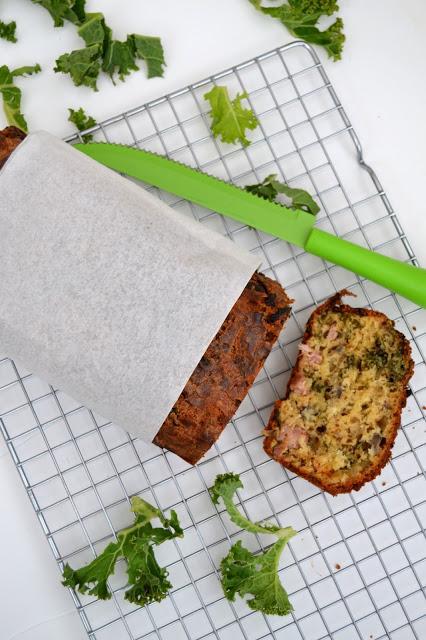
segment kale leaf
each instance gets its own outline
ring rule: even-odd
[[[105,21],[104,15],[100,12],[90,13],[85,13],[85,0],[31,0],[48,10],[54,21],[55,26],[63,26],[65,21],[70,21],[78,27],[78,34],[84,41],[86,46],[61,55],[56,61],[55,72],[68,73],[76,86],[86,85],[96,91],[98,78],[101,71],[107,73],[115,84],[116,75],[122,81],[133,71],[139,70],[136,60],[145,60],[148,78],[163,76],[165,63],[164,52],[160,38],[135,34],[128,35],[126,41],[120,41],[113,39],[112,31]]]
[[[96,120],[92,117],[86,114],[83,108],[76,110],[69,108],[69,115],[68,120],[75,125],[79,132],[84,131],[96,125]],[[86,143],[90,142],[93,138],[93,134],[83,134],[82,137],[83,142]]]
[[[172,510],[169,519],[165,517],[162,512],[139,497],[132,497],[131,502],[131,508],[136,517],[133,525],[123,530],[117,534],[117,541],[109,543],[100,555],[87,565],[74,571],[67,563],[64,567],[62,584],[81,593],[95,596],[103,600],[112,598],[107,583],[109,577],[113,574],[117,560],[122,557],[127,561],[128,587],[123,596],[130,602],[142,606],[152,602],[158,602],[165,598],[172,586],[168,579],[168,572],[157,563],[153,547],[176,537],[183,537],[183,531],[180,525],[176,512]],[[162,527],[153,527],[150,521],[158,517]]]
[[[56,61],[56,66],[53,71],[57,72],[68,73],[76,86],[85,85],[97,91],[97,80],[101,67],[100,57],[101,49],[100,45],[92,45],[92,46],[63,54]]]
[[[231,548],[229,553],[221,562],[222,585],[226,598],[233,602],[237,593],[241,596],[252,595],[246,601],[250,608],[268,614],[283,616],[289,614],[293,609],[287,594],[280,581],[278,571],[278,567],[281,554],[288,540],[294,532],[287,538],[281,538],[264,552],[259,555],[255,555],[242,546],[241,540],[236,542]]]
[[[164,72],[163,68],[165,64],[164,53],[160,38],[151,36],[142,36],[134,33],[133,35],[129,36],[127,41],[131,40],[131,44],[134,54],[137,59],[142,59],[146,62],[147,68],[147,78],[158,77],[162,77]]]
[[[14,84],[14,79],[21,76],[26,76],[35,74],[41,71],[41,66],[37,64],[33,66],[24,66],[11,71],[8,66],[4,65],[0,66],[0,93],[3,99],[3,106],[7,122],[10,126],[15,126],[25,132],[29,130],[24,116],[21,112],[21,104],[22,94],[21,89]]]
[[[327,53],[332,59],[337,60],[341,58],[345,37],[343,33],[343,21],[338,17],[326,30],[320,30],[316,24],[322,16],[331,16],[340,9],[336,0],[289,0],[285,3],[276,7],[262,5],[262,0],[248,0],[255,8],[265,14],[277,19],[296,37],[310,43],[319,45],[324,47]]]
[[[211,108],[210,115],[212,119],[211,128],[214,137],[220,136],[221,140],[226,143],[235,143],[238,141],[244,146],[248,146],[250,143],[245,134],[247,129],[254,130],[259,124],[256,116],[252,110],[243,107],[241,102],[248,97],[246,93],[239,94],[233,99],[231,99],[226,86],[215,86],[203,96],[209,101]]]
[[[85,16],[85,0],[32,0],[32,2],[45,8],[50,14],[54,22],[54,27],[60,27],[64,25],[64,21],[69,21],[77,25],[83,23]]]
[[[227,555],[221,562],[221,580],[226,599],[233,601],[238,593],[241,597],[250,596],[246,601],[250,608],[267,614],[286,615],[293,610],[287,594],[280,581],[278,571],[280,557],[287,543],[297,532],[291,527],[284,528],[268,523],[253,523],[242,515],[234,503],[234,496],[237,490],[243,487],[242,483],[238,475],[231,473],[218,475],[210,492],[212,500],[216,505],[221,498],[233,523],[249,532],[254,533],[275,535],[278,539],[272,546],[260,554],[254,554],[245,548],[240,541],[234,544]]]
[[[111,35],[111,29],[106,26],[104,17],[102,13],[96,12],[98,13],[90,13],[86,15],[84,20],[78,29],[78,34],[84,41],[87,46],[96,45],[100,45],[103,47],[105,39]]]
[[[280,194],[284,195],[292,202],[284,204],[289,208],[294,209],[302,209],[311,214],[315,215],[319,212],[320,208],[310,194],[303,189],[293,188],[277,180],[277,174],[271,174],[264,179],[261,183],[252,185],[246,185],[245,190],[266,200],[275,201]]]
[[[16,22],[14,21],[6,23],[0,20],[0,38],[14,43],[17,42],[16,33]]]

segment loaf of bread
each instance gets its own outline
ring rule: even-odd
[[[8,158],[12,152],[19,144],[25,137],[25,133],[16,127],[10,126],[1,131],[0,132],[0,169]]]
[[[333,495],[358,489],[377,476],[390,457],[406,398],[406,386],[413,372],[410,344],[404,335],[394,328],[394,323],[381,312],[348,306],[341,301],[342,295],[354,295],[342,290],[316,309],[309,319],[295,366],[288,384],[285,399],[277,402],[265,432],[264,449],[273,458],[292,471]]]
[[[291,301],[279,283],[257,273],[251,278],[190,378],[172,410],[154,439],[154,443],[175,453],[193,465],[204,455],[219,436],[237,409],[253,382],[280,333],[289,314]],[[14,149],[25,136],[19,129],[9,127],[0,133],[0,163],[4,163]]]
[[[232,309],[189,380],[172,410],[154,440],[156,444],[172,451],[193,465],[210,449],[236,411],[251,386],[279,335],[290,312],[291,301],[280,284],[261,274],[255,273]]]

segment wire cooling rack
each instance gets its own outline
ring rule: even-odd
[[[124,600],[125,570],[121,564],[111,582],[113,600],[102,602],[72,594],[90,640],[218,639],[353,640],[426,638],[426,609],[423,589],[426,578],[426,485],[424,471],[426,464],[426,312],[372,284],[276,239],[166,194],[157,192],[169,204],[260,256],[263,271],[281,282],[295,301],[292,316],[246,399],[212,451],[194,469],[173,455],[136,440],[6,358],[0,360],[0,422],[3,435],[60,568],[65,561],[78,568],[100,551],[119,529],[130,523],[129,496],[139,494],[163,509],[176,508],[185,530],[185,538],[158,547],[159,562],[167,565],[174,588],[165,601],[138,609]],[[275,172],[289,183],[314,193],[321,208],[318,226],[388,255],[415,263],[413,253],[374,172],[364,162],[360,143],[314,51],[304,43],[293,43],[94,127],[95,139],[136,145],[162,153],[239,184],[254,183]],[[282,468],[263,453],[261,433],[275,399],[283,395],[306,319],[316,304],[343,286],[358,294],[357,302],[386,312],[411,342],[416,368],[392,459],[379,478],[358,492],[333,498]],[[207,490],[218,473],[228,470],[240,473],[245,487],[240,493],[241,507],[251,519],[269,519],[300,531],[283,555],[280,574],[296,612],[286,617],[264,616],[249,609],[241,599],[228,604],[220,588],[218,566],[238,532],[225,514],[214,509]],[[246,150],[211,139],[204,95],[213,83],[226,84],[232,93],[244,90],[261,123]],[[263,548],[264,539],[242,536],[246,545],[254,550]]]

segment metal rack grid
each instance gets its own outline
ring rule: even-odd
[[[194,468],[168,453],[129,437],[126,433],[6,358],[0,360],[0,425],[4,438],[59,566],[66,561],[76,567],[91,559],[130,519],[128,497],[137,493],[163,509],[176,508],[185,530],[185,539],[167,543],[158,549],[159,562],[167,565],[174,588],[167,600],[140,609],[124,601],[125,571],[120,565],[111,583],[114,598],[106,602],[71,594],[91,640],[214,638],[340,640],[391,638],[397,640],[426,638],[426,543],[424,532],[426,517],[426,363],[426,312],[381,288],[269,236],[157,191],[158,195],[181,212],[222,233],[261,257],[263,271],[280,281],[295,300],[292,316],[246,399],[211,452]],[[318,226],[402,260],[416,260],[375,173],[364,163],[361,145],[315,52],[307,44],[295,42],[107,121],[92,129],[96,139],[136,145],[165,154],[241,185],[256,182],[276,172],[291,185],[308,189],[321,205]],[[357,293],[357,302],[386,312],[411,341],[416,368],[392,460],[377,479],[358,492],[333,498],[282,468],[263,453],[260,434],[275,399],[282,395],[296,354],[305,321],[317,303],[344,286]],[[239,532],[224,513],[213,507],[207,491],[217,473],[229,470],[240,473],[245,487],[239,494],[243,511],[253,519],[267,518],[300,531],[283,555],[280,575],[294,605],[295,613],[283,618],[254,613],[241,600],[228,604],[219,586],[218,565]],[[211,138],[203,95],[213,83],[226,84],[232,91],[246,91],[260,122],[249,147],[223,145]],[[242,536],[246,545],[254,550],[263,548],[264,539]]]

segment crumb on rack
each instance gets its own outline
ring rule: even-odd
[[[335,569],[338,570],[342,569],[341,568],[341,565],[338,563],[335,564]]]
[[[383,481],[382,484],[382,486],[386,486],[386,481]]]
[[[412,328],[415,332],[417,329],[418,328],[414,325],[413,324]]]

